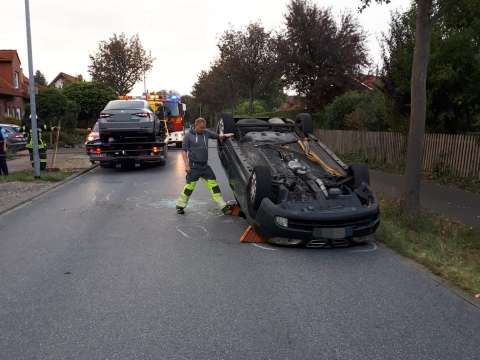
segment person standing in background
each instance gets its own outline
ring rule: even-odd
[[[6,132],[5,134],[3,130],[0,126],[0,175],[8,176],[7,155],[7,141]]]

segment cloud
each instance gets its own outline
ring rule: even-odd
[[[152,90],[163,89],[176,89],[182,93],[188,93],[201,70],[206,69],[217,54],[216,42],[221,33],[230,26],[239,28],[245,26],[250,22],[260,20],[267,28],[277,29],[283,26],[283,16],[286,11],[287,0],[173,0],[169,1],[161,0],[128,1],[124,0],[94,0],[72,1],[46,0],[30,0],[31,6],[35,67],[45,73],[47,80],[51,80],[60,71],[88,76],[89,55],[95,51],[99,41],[108,39],[113,33],[139,34],[146,49],[151,51],[156,60],[153,69],[147,76],[147,87]],[[0,33],[0,48],[12,48],[18,50],[26,73],[27,66],[24,13],[23,1],[10,1],[2,4],[2,12],[9,15],[2,18],[2,28],[10,31]],[[358,17],[369,34],[369,46],[374,59],[379,60],[380,50],[377,39],[382,31],[386,31],[388,27],[389,13],[392,9],[408,6],[410,0],[398,0],[387,6],[373,6]],[[360,2],[345,0],[325,0],[316,2],[323,6],[329,6],[338,14],[346,9],[356,11]],[[138,84],[133,92],[142,93],[143,84]]]

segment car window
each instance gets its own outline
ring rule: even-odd
[[[94,132],[99,132],[99,126],[98,122],[96,122],[92,130]]]
[[[179,106],[178,102],[167,101],[165,104],[166,110],[168,115],[171,116],[178,116],[180,115]]]
[[[145,102],[143,101],[133,101],[117,100],[113,100],[115,101],[110,101],[105,108],[105,110],[116,110],[135,109],[144,109],[145,107]]]

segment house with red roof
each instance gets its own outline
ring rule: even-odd
[[[13,117],[20,120],[24,114],[25,110],[25,105],[28,101],[29,97],[28,86],[28,78],[24,76],[20,59],[16,50],[0,50],[0,117]]]
[[[49,85],[50,87],[54,87],[58,89],[63,89],[63,88],[66,84],[78,81],[82,81],[82,77],[81,76],[77,76],[77,77],[67,74],[63,72],[60,72],[51,82]]]

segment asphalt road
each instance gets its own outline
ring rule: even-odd
[[[242,219],[220,216],[200,183],[185,217],[176,215],[173,204],[184,182],[184,170],[178,152],[172,151],[167,167],[132,171],[97,170],[68,184],[22,208],[0,218],[0,359],[265,359],[404,359],[421,360],[480,359],[480,310],[409,262],[374,244],[365,247],[333,250],[287,249],[238,243],[245,224]],[[226,198],[232,198],[217,159],[213,159],[214,167],[221,179]]]

